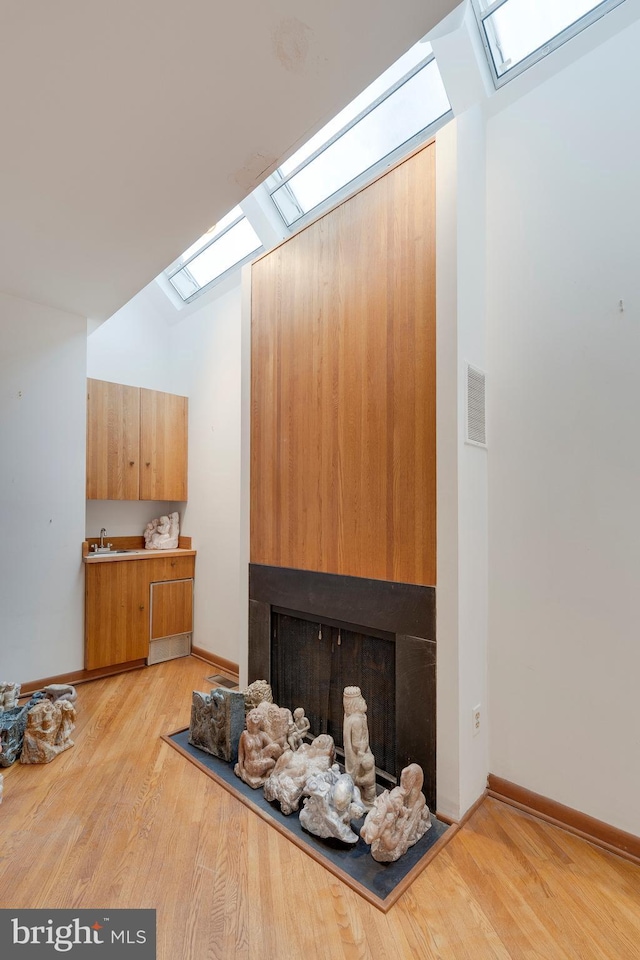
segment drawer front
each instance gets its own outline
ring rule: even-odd
[[[155,582],[179,579],[188,579],[194,577],[195,567],[195,556],[184,557],[174,556],[172,557],[160,558],[140,561],[148,571],[148,578],[149,582]]]

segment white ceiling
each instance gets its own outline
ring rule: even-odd
[[[0,11],[0,290],[96,319],[109,317],[235,204],[246,196],[278,163],[452,9],[459,0],[322,0],[271,0],[267,2],[223,3],[210,0],[54,0],[5,0]]]

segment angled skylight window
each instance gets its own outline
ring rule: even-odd
[[[367,88],[269,177],[266,184],[286,224],[291,225],[348,185],[352,184],[378,164],[402,148],[409,150],[413,142],[418,143],[451,109],[430,45],[426,43],[418,43]]]
[[[241,209],[238,205],[216,224],[202,237],[188,248],[164,273],[183,301],[188,301],[235,266],[242,264],[261,249],[262,244],[254,229],[243,214]]]
[[[545,56],[616,6],[624,0],[556,0],[472,0],[480,26],[496,87]]]

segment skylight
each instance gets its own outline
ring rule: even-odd
[[[181,255],[166,272],[167,278],[184,301],[188,301],[232,268],[243,263],[261,249],[262,244],[254,229],[242,213],[241,208],[238,206],[233,209]]]
[[[479,21],[495,82],[498,86],[546,55],[623,1],[620,0],[544,0],[472,0]]]
[[[281,166],[266,182],[272,197],[286,223],[291,225],[401,148],[407,150],[451,110],[430,45],[419,42],[375,81]]]
[[[371,177],[381,165],[395,160],[425,139],[442,119],[450,117],[451,109],[430,44],[421,42],[416,44],[279,167],[264,183],[273,204],[288,227],[299,227],[301,219],[321,205],[336,201],[344,192]],[[262,241],[240,207],[236,206],[183,253],[163,274],[184,302],[189,302],[233,269],[247,262],[262,249]]]

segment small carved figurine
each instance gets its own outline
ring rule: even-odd
[[[297,707],[293,713],[293,720],[288,732],[288,742],[292,751],[296,751],[302,742],[310,727],[309,719],[305,716],[303,707]]]
[[[362,801],[368,809],[374,804],[376,796],[375,777],[375,760],[369,746],[369,737],[366,713],[367,705],[358,686],[349,686],[344,688],[343,695],[344,717],[343,733],[345,757],[345,771],[350,774],[361,793]]]
[[[70,737],[76,716],[75,707],[67,700],[63,699],[53,702],[45,698],[29,710],[20,760],[23,764],[48,763],[60,753],[74,745]]]
[[[238,761],[234,768],[234,773],[255,790],[264,784],[274,767],[277,759],[282,755],[283,747],[277,742],[263,729],[263,717],[257,708],[250,711],[246,718],[246,727],[240,738],[238,750]]]
[[[6,711],[17,708],[20,691],[20,684],[14,683],[2,682],[0,685],[0,712]]]
[[[371,846],[371,854],[377,862],[393,862],[405,853],[407,849],[418,841],[431,826],[430,814],[421,790],[424,778],[422,768],[414,762],[402,770],[400,784],[390,791],[386,790],[379,796],[366,818],[360,833],[363,840]]]
[[[283,814],[288,815],[298,809],[300,800],[303,794],[307,780],[314,774],[328,771],[335,759],[335,745],[332,736],[322,734],[309,743],[304,743],[295,752],[288,750],[281,755],[264,786],[264,797],[270,801],[278,800]]]
[[[367,812],[361,801],[360,793],[349,774],[340,774],[339,767],[335,764],[329,771],[310,777],[305,786],[306,797],[299,817],[301,826],[310,833],[323,838],[333,837],[349,844],[355,844],[359,837],[351,828],[351,821],[359,819]]]

